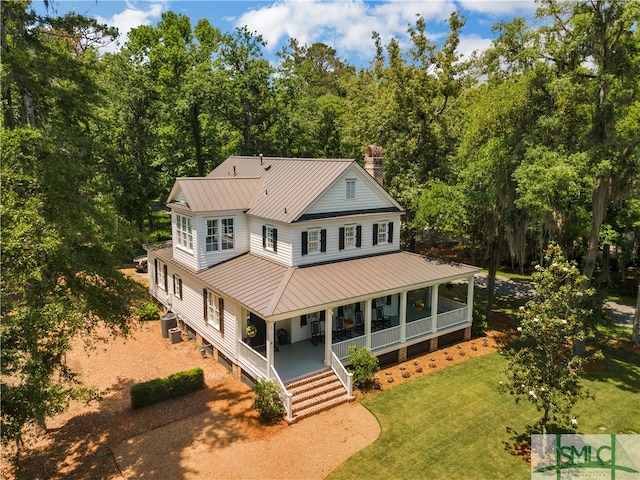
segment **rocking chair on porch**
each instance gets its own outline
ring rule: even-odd
[[[319,340],[324,343],[324,332],[322,332],[319,321],[312,321],[310,325],[311,325],[311,342],[315,345],[317,346]]]
[[[391,319],[389,315],[385,315],[383,306],[380,305],[376,307],[376,317],[373,322],[376,329],[381,329],[391,327]]]

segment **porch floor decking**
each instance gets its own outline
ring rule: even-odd
[[[297,342],[278,346],[279,351],[274,352],[274,365],[282,381],[286,384],[295,379],[326,368],[324,364],[324,359],[325,345],[319,342],[317,346],[314,346],[309,339]]]

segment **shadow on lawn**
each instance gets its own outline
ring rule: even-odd
[[[126,469],[130,478],[184,478],[190,471],[181,465],[180,459],[184,450],[193,446],[194,442],[214,448],[223,447],[244,438],[243,430],[234,417],[238,417],[241,406],[251,401],[251,390],[239,394],[238,389],[230,389],[227,382],[181,397],[137,410],[130,408],[128,392],[133,383],[130,379],[114,384],[110,390],[116,392],[125,392],[122,397],[115,395],[108,396],[98,403],[98,410],[71,417],[62,427],[47,430],[48,443],[46,447],[31,451],[17,473],[17,478],[42,479],[76,479],[121,477],[121,471]],[[156,446],[147,439],[155,437],[161,438]],[[251,423],[258,420],[251,417],[243,421]]]
[[[640,393],[640,366],[640,355],[637,350],[634,352],[622,346],[618,348],[602,347],[604,359],[597,361],[601,368],[591,368],[587,366],[586,378],[592,381],[606,382],[622,390],[635,393]]]

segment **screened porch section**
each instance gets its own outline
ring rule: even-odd
[[[358,348],[366,346],[373,352],[385,349],[408,342],[413,343],[418,340],[441,335],[447,331],[471,322],[471,312],[468,306],[471,304],[473,284],[466,281],[439,286],[431,286],[374,299],[371,303],[370,322],[370,329],[367,328],[366,302],[339,307],[334,317],[332,350],[340,360],[346,360],[350,346]],[[346,328],[342,328],[344,315]],[[347,321],[352,314],[353,322]]]

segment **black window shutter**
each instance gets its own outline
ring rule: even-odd
[[[220,325],[219,324],[220,328],[221,335],[224,335],[224,299],[221,297],[219,297],[218,305]]]
[[[393,222],[389,222],[388,225],[388,243],[392,243],[393,241]]]
[[[344,316],[344,308],[343,306],[339,306],[338,309],[338,316]]]
[[[178,278],[178,293],[179,299],[181,299],[182,301],[183,295],[183,287],[182,278]]]
[[[277,252],[277,229],[273,229],[273,250],[276,254]]]
[[[208,318],[208,292],[206,288],[204,288],[203,291],[203,316],[205,323],[207,322]]]
[[[176,276],[174,273],[172,276],[173,292],[175,296],[177,293],[177,287]]]
[[[164,286],[165,292],[169,293],[168,292],[168,269],[166,263],[163,267],[164,279]]]
[[[356,247],[359,248],[360,248],[362,244],[362,239],[361,241],[362,235],[362,227],[363,226],[359,225],[357,226],[356,227]]]
[[[307,315],[301,315],[300,319],[300,323],[301,327],[303,327],[307,325]]]
[[[360,312],[361,310],[361,303],[359,302],[355,304],[355,312]]]
[[[320,233],[321,235],[321,249],[320,247],[321,252],[326,252],[327,244],[327,240],[326,233],[327,233],[326,229],[322,229]]]
[[[377,245],[378,243],[378,224],[376,223],[374,224],[373,225],[373,245]]]
[[[154,283],[157,287],[158,283],[158,263],[157,259],[154,259]]]
[[[345,247],[345,228],[343,227],[342,226],[339,230],[339,250],[343,250]]]
[[[266,226],[263,225],[262,228],[262,238],[263,248],[266,248],[267,243],[266,234]]]
[[[323,310],[321,311],[320,312],[320,321],[325,321],[326,319],[326,312],[327,311]]]
[[[386,298],[386,305],[391,305],[392,298],[391,295],[388,295]]]
[[[303,231],[302,234],[302,254],[303,256],[308,254],[308,233],[305,231]]]

